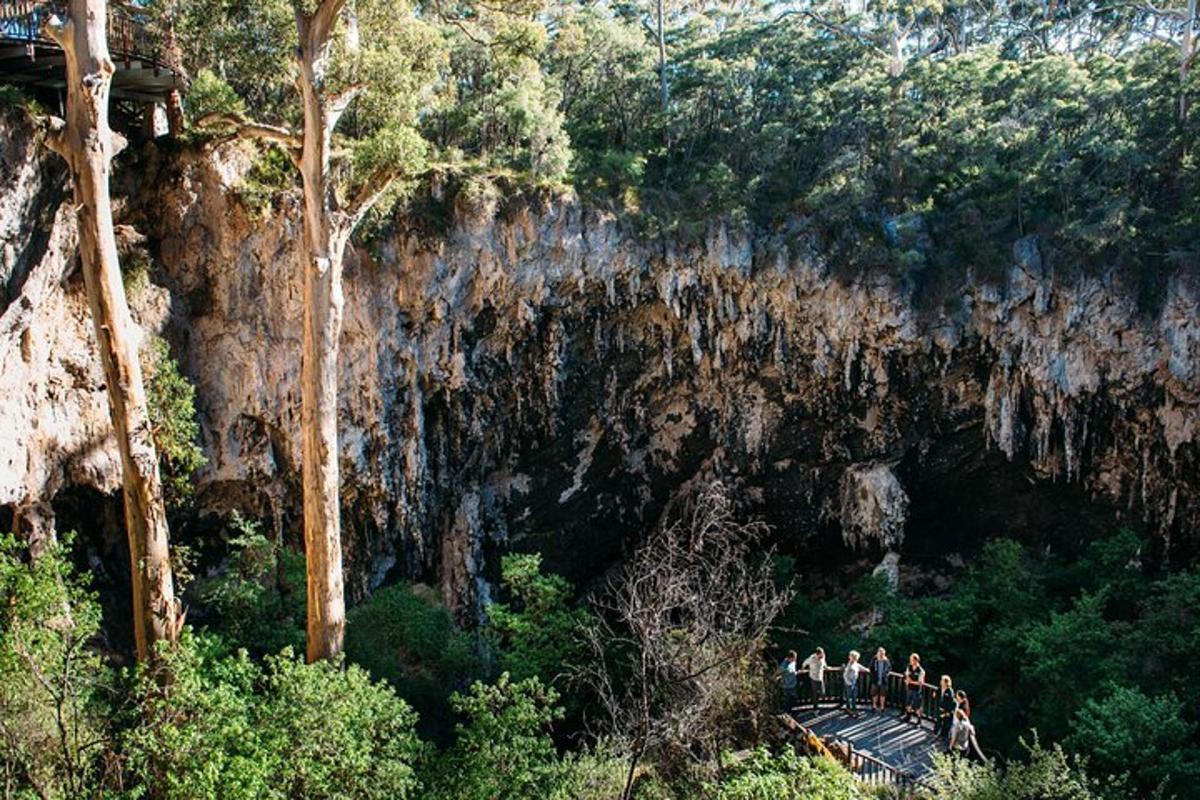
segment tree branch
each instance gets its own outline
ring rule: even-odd
[[[391,186],[403,173],[401,169],[396,167],[390,167],[377,170],[363,184],[359,191],[350,201],[344,209],[350,220],[351,230],[355,229]]]
[[[322,0],[316,10],[306,18],[305,32],[309,39],[308,45],[315,47],[320,46],[328,41],[338,18],[346,4],[347,0]]]
[[[349,106],[365,89],[366,85],[355,83],[326,98],[325,103],[325,113],[326,117],[325,128],[327,138],[331,136],[342,116]]]
[[[225,137],[219,137],[217,143],[222,143],[236,139],[258,140],[280,145],[285,149],[294,160],[298,159],[303,140],[292,131],[283,127],[250,121],[239,115],[225,112],[211,112],[197,120],[196,125],[201,128],[211,128],[221,126],[233,126],[234,133]]]

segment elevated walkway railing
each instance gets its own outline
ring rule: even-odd
[[[182,64],[178,51],[169,40],[152,25],[145,11],[127,3],[109,2],[107,6],[107,35],[110,52],[114,60],[123,62],[127,68],[133,60],[144,61],[155,67],[163,67],[177,73],[181,72]],[[25,44],[30,58],[34,58],[38,48],[47,49],[57,48],[57,44],[43,33],[43,24],[52,14],[65,15],[66,5],[65,0],[0,0],[0,39],[13,43]]]
[[[922,779],[855,748],[847,742],[840,743],[824,740],[788,713],[789,728],[809,740],[818,740],[827,754],[831,754],[840,761],[855,775],[868,784],[913,789],[922,784]],[[824,677],[824,690],[818,694],[817,703],[820,708],[835,708],[841,706],[844,700],[843,668],[838,667],[827,670]],[[904,673],[889,672],[885,689],[885,705],[890,708],[903,709],[907,707],[907,687]],[[937,686],[922,681],[920,709],[922,717],[931,722],[937,719],[938,709]],[[796,708],[800,710],[812,707],[811,687],[806,673],[798,675],[798,696]],[[857,695],[859,707],[869,708],[871,675],[864,673],[858,676]],[[970,742],[973,756],[982,762],[989,761],[978,745],[977,738],[973,735]]]
[[[780,716],[786,728],[797,738],[804,749],[810,753],[831,758],[841,763],[860,781],[874,787],[892,787],[907,791],[917,788],[922,783],[921,779],[897,767],[857,749],[848,743],[831,742],[825,740],[789,713]]]

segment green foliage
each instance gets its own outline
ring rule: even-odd
[[[155,2],[147,4],[153,13],[169,18],[188,73],[195,77],[189,95],[189,106],[196,111],[234,110],[224,105],[230,98],[224,87],[230,87],[247,107],[268,118],[278,118],[295,100],[295,91],[291,79],[293,68],[292,50],[296,37],[294,16],[291,3],[286,0],[187,0],[169,3]],[[190,97],[198,88],[201,96],[195,99]]]
[[[512,800],[533,800],[549,796],[561,783],[566,767],[559,759],[549,733],[550,725],[563,714],[556,705],[558,694],[535,678],[514,682],[503,673],[495,684],[474,683],[467,694],[456,693],[452,698],[453,709],[467,720],[457,725],[457,742],[439,758],[432,782],[433,796],[455,800],[475,798],[508,798]]]
[[[200,69],[191,82],[187,96],[188,112],[197,119],[211,113],[220,113],[242,115],[246,114],[246,104],[230,84],[206,67]]]
[[[276,653],[288,646],[300,650],[305,642],[306,586],[304,555],[278,546],[263,535],[260,522],[245,518],[235,510],[228,521],[232,535],[229,541],[230,553],[223,570],[215,576],[198,581],[197,593],[207,613],[207,628],[218,634],[230,645],[247,649],[252,655],[261,656]]]
[[[570,606],[573,590],[569,582],[557,575],[541,573],[541,554],[506,554],[501,560],[501,586],[513,599],[514,603],[494,603],[487,609],[488,625],[486,632],[499,655],[501,669],[512,675],[515,681],[535,676],[550,684],[583,657],[582,631],[588,620],[588,611]]]
[[[424,752],[415,732],[416,714],[384,684],[372,683],[365,672],[353,666],[345,669],[326,662],[306,666],[287,649],[258,666],[242,650],[231,656],[217,638],[187,634],[176,647],[162,653],[172,679],[165,684],[146,671],[139,675],[137,689],[141,699],[137,712],[138,724],[126,734],[125,749],[131,770],[143,779],[154,797],[173,798],[406,798],[417,791],[416,767]]]
[[[593,748],[584,748],[575,752],[568,752],[562,756],[563,768],[549,795],[550,800],[612,800],[619,797],[624,787],[628,768],[628,755],[608,741],[601,741]]]
[[[0,110],[14,109],[24,113],[28,118],[38,118],[44,116],[46,111],[42,105],[19,86],[11,84],[0,84]]]
[[[154,441],[158,452],[165,494],[169,509],[179,509],[190,501],[194,492],[193,477],[195,472],[205,465],[206,459],[198,443],[200,429],[196,418],[195,401],[195,386],[180,372],[177,362],[171,357],[169,345],[163,338],[152,337],[143,356],[143,364],[147,374],[146,387],[148,408]]]
[[[476,637],[459,629],[452,615],[428,586],[397,583],[377,590],[371,597],[348,612],[345,647],[348,660],[365,668],[377,679],[386,680],[417,709],[428,729],[436,733],[450,725],[449,695],[454,688],[468,685],[470,681],[486,676]]]
[[[1172,693],[1150,698],[1137,689],[1110,684],[1100,697],[1089,697],[1075,713],[1070,734],[1063,744],[1067,749],[1087,756],[1089,769],[1093,774],[1119,776],[1128,774],[1131,786],[1139,796],[1147,797],[1164,785],[1169,792],[1181,792],[1200,783],[1200,748],[1183,746],[1194,741],[1197,725],[1182,718],[1182,705]]]
[[[83,578],[73,575],[63,545],[53,544],[31,560],[28,549],[9,534],[0,535],[0,775],[6,798],[73,798],[94,795],[101,779],[101,757],[108,745],[112,675],[90,644],[100,631],[100,607]]]
[[[288,154],[278,147],[269,146],[257,149],[251,168],[246,172],[237,188],[238,195],[249,210],[259,215],[266,215],[272,209],[275,198],[282,192],[296,185],[297,178],[294,166]]]
[[[512,10],[493,11],[481,5],[469,31],[455,27],[446,29],[451,73],[464,79],[449,82],[442,88],[444,107],[426,120],[425,130],[442,147],[491,166],[526,174],[535,182],[554,184],[565,178],[572,154],[560,107],[562,96],[554,82],[543,72],[539,60],[547,45],[548,35],[542,23]]]
[[[919,651],[928,670],[952,674],[956,687],[968,691],[980,741],[985,750],[1021,754],[1018,737],[1033,727],[1049,740],[1063,740],[1070,751],[1086,759],[1096,774],[1119,775],[1129,772],[1132,786],[1143,796],[1165,784],[1168,795],[1196,782],[1200,753],[1195,712],[1176,699],[1195,693],[1188,665],[1200,646],[1200,571],[1194,569],[1160,577],[1149,572],[1141,560],[1142,540],[1128,530],[1083,545],[1077,554],[1030,549],[1008,540],[989,541],[947,591],[935,595],[912,597],[890,593],[871,580],[857,587],[851,597],[811,603],[801,591],[784,624],[810,631],[803,645],[823,644],[833,655],[853,647],[869,653],[879,644],[887,647],[896,663],[913,650]],[[1052,751],[1038,752],[1021,780],[1066,768]],[[869,609],[883,611],[883,620],[867,635],[847,628],[846,621]],[[964,781],[980,780],[992,788],[977,796],[1002,797],[998,774],[967,770]]]
[[[1098,800],[1105,797],[1125,797],[1121,785],[1112,783],[1103,788],[1087,776],[1081,764],[1067,756],[1060,747],[1044,748],[1037,741],[1027,748],[1027,758],[1010,762],[1003,767],[981,765],[965,759],[940,756],[936,758],[936,771],[931,780],[931,796],[937,800]]]
[[[808,800],[855,800],[869,796],[861,784],[841,766],[828,759],[811,759],[799,756],[789,747],[776,754],[760,747],[740,759],[727,754],[722,759],[720,779],[705,792],[715,800],[775,800],[792,797]]]

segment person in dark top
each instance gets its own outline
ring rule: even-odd
[[[957,708],[956,698],[951,679],[949,675],[942,675],[937,693],[937,718],[935,722],[934,733],[944,739],[948,739],[955,712]]]
[[[891,671],[891,663],[887,656],[885,648],[879,646],[869,665],[870,677],[870,693],[872,708],[881,712],[885,710],[887,693],[888,677]]]
[[[911,718],[915,718],[915,722],[919,725],[922,718],[923,691],[925,672],[920,662],[920,656],[916,653],[911,653],[909,660],[909,664],[905,672],[906,704],[904,713],[901,717],[902,721],[907,721]]]
[[[962,689],[956,691],[955,695],[956,703],[956,707],[963,710],[967,718],[969,719],[971,714],[971,709],[969,699],[967,693]]]
[[[779,666],[780,679],[782,690],[782,710],[791,711],[798,703],[798,689],[797,652],[791,649]]]

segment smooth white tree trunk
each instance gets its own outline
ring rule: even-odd
[[[124,510],[132,570],[133,624],[138,658],[150,660],[157,642],[176,640],[182,620],[175,594],[168,545],[168,529],[156,449],[153,440],[138,352],[138,333],[131,318],[120,271],[109,190],[110,169],[115,140],[108,123],[109,92],[114,68],[106,43],[106,0],[69,0],[66,21],[52,19],[47,29],[65,51],[67,86],[65,125],[56,131],[51,145],[68,162],[73,180],[81,265],[110,404],[110,414],[123,469]]]

